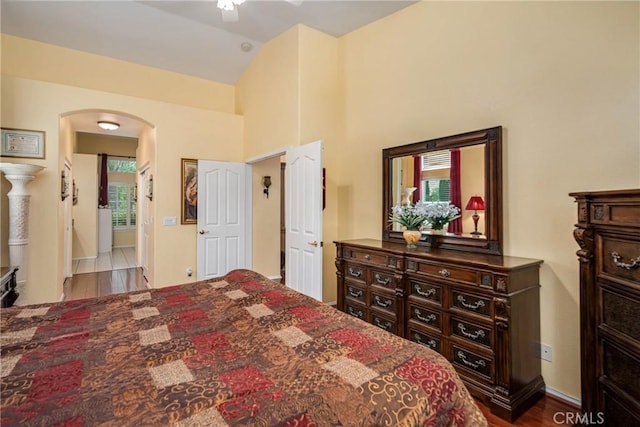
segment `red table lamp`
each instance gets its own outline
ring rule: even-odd
[[[478,221],[479,219],[478,210],[482,211],[485,210],[485,202],[481,196],[472,196],[469,200],[466,206],[465,210],[475,210],[474,214],[472,216],[474,223],[474,231],[469,234],[478,235],[483,234],[478,231]]]

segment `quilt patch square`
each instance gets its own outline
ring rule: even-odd
[[[33,379],[33,383],[29,393],[30,398],[35,399],[49,398],[54,395],[67,393],[80,387],[82,380],[82,375],[83,369],[82,362],[78,360],[47,368],[42,369],[36,372]]]
[[[306,342],[311,340],[312,338],[301,330],[294,326],[290,326],[290,327],[282,329],[273,333],[284,342],[284,343],[290,347],[295,347]]]
[[[348,328],[343,328],[335,331],[329,334],[330,337],[335,339],[355,351],[360,351],[365,348],[370,346],[377,341],[369,336],[365,335],[354,329]]]
[[[41,308],[29,309],[24,309],[19,312],[15,317],[18,318],[28,318],[36,316],[40,316],[44,315],[49,311],[50,307],[39,307]]]
[[[340,357],[323,365],[322,368],[335,373],[342,379],[350,384],[354,387],[359,387],[363,384],[377,377],[378,373],[359,362],[345,357]]]
[[[160,314],[159,310],[155,307],[143,307],[141,308],[132,310],[132,315],[135,320],[141,320],[149,317],[156,316],[160,315]]]
[[[249,296],[248,294],[243,291],[239,289],[237,290],[230,291],[225,293],[226,296],[231,299],[234,300],[245,298]]]
[[[3,358],[0,367],[0,377],[4,377],[10,374],[15,366],[21,358],[21,355],[17,355],[13,356],[8,356]]]
[[[177,360],[165,364],[149,368],[149,371],[154,382],[157,388],[162,388],[182,383],[193,381],[194,378],[191,372],[182,360]]]
[[[268,316],[274,314],[274,311],[270,309],[270,308],[263,304],[256,304],[245,308],[254,318],[258,318]]]
[[[33,327],[17,331],[9,332],[3,332],[0,336],[0,343],[3,347],[5,345],[14,344],[20,342],[25,342],[31,340],[36,332],[37,328]]]
[[[171,335],[166,324],[158,327],[146,330],[139,331],[140,340],[140,344],[144,346],[149,345],[156,344],[162,342],[168,341],[171,339]]]
[[[174,424],[173,423],[174,427],[198,427],[202,426],[221,427],[227,427],[228,425],[222,416],[215,407],[209,409],[194,415],[190,417],[180,421]]]
[[[268,388],[274,384],[254,367],[245,367],[242,368],[226,372],[219,375],[220,379],[229,386],[233,393],[237,395],[241,395],[259,390],[263,390]]]
[[[151,294],[148,292],[144,292],[146,293],[135,294],[130,296],[129,298],[130,302],[139,302],[152,299],[151,298]]]
[[[226,287],[230,284],[226,281],[222,280],[222,281],[211,282],[210,285],[212,288],[217,289],[221,289]]]

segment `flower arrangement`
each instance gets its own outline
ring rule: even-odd
[[[397,205],[393,207],[390,217],[390,222],[399,224],[409,230],[419,230],[427,224],[431,224],[431,228],[435,230],[442,230],[445,224],[458,217],[460,213],[460,209],[448,202],[427,202],[419,201],[415,204],[401,205]]]
[[[435,230],[442,230],[446,224],[460,216],[460,208],[448,202],[427,202],[425,208],[426,221],[431,224],[431,228]]]

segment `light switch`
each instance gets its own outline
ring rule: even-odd
[[[175,226],[177,223],[177,217],[173,216],[174,217],[164,217],[163,220],[163,225],[166,226]]]

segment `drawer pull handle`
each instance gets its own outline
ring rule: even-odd
[[[378,296],[376,294],[375,299],[375,301],[378,306],[385,308],[390,306],[394,303],[393,302],[392,300],[384,300]]]
[[[362,274],[362,270],[353,270],[353,268],[349,267],[349,274],[354,277],[359,278]]]
[[[416,292],[420,295],[426,297],[434,296],[436,292],[436,290],[435,288],[431,288],[427,291],[426,292],[421,290],[420,286],[416,285],[415,288]]]
[[[367,253],[364,257],[365,260],[370,260],[371,258],[372,257],[368,254]]]
[[[458,327],[458,328],[462,335],[473,340],[477,340],[479,338],[484,338],[485,334],[484,330],[480,329],[473,333],[467,332],[464,325],[460,323],[459,322]]]
[[[443,269],[439,271],[439,273],[442,277],[446,277],[445,278],[450,276],[450,272],[448,270],[444,269]]]
[[[391,278],[382,279],[382,278],[377,272],[374,277],[376,282],[377,283],[385,286],[389,284],[391,282]]]
[[[363,295],[363,291],[361,290],[355,291],[351,288],[349,288],[349,294],[354,297],[357,298],[361,297]]]
[[[477,310],[482,307],[485,307],[485,302],[481,300],[477,300],[475,304],[468,304],[465,299],[462,295],[458,295],[457,299],[461,304],[463,306],[468,309],[473,310]]]
[[[363,313],[361,310],[355,311],[352,307],[348,307],[348,310],[349,314],[355,317],[361,318],[363,317]]]
[[[432,313],[426,316],[426,317],[422,315],[421,311],[416,309],[414,312],[416,317],[420,320],[425,323],[430,323],[436,320],[436,315]]]
[[[391,329],[393,325],[391,322],[387,321],[386,323],[382,323],[379,318],[376,317],[374,320],[375,325],[385,330],[387,330]]]
[[[613,259],[614,264],[618,267],[628,270],[636,268],[640,266],[640,256],[635,259],[630,263],[626,263],[619,261],[623,258],[617,252],[613,252],[612,251],[611,256]]]
[[[415,334],[414,337],[414,341],[418,343],[429,347],[433,349],[435,349],[437,345],[436,341],[434,339],[430,339],[430,340],[425,342],[423,341],[421,336],[417,334]]]
[[[482,361],[481,359],[474,363],[466,360],[466,356],[462,351],[458,351],[457,355],[460,360],[466,365],[474,369],[477,369],[481,367],[486,367],[486,363],[483,359]]]

